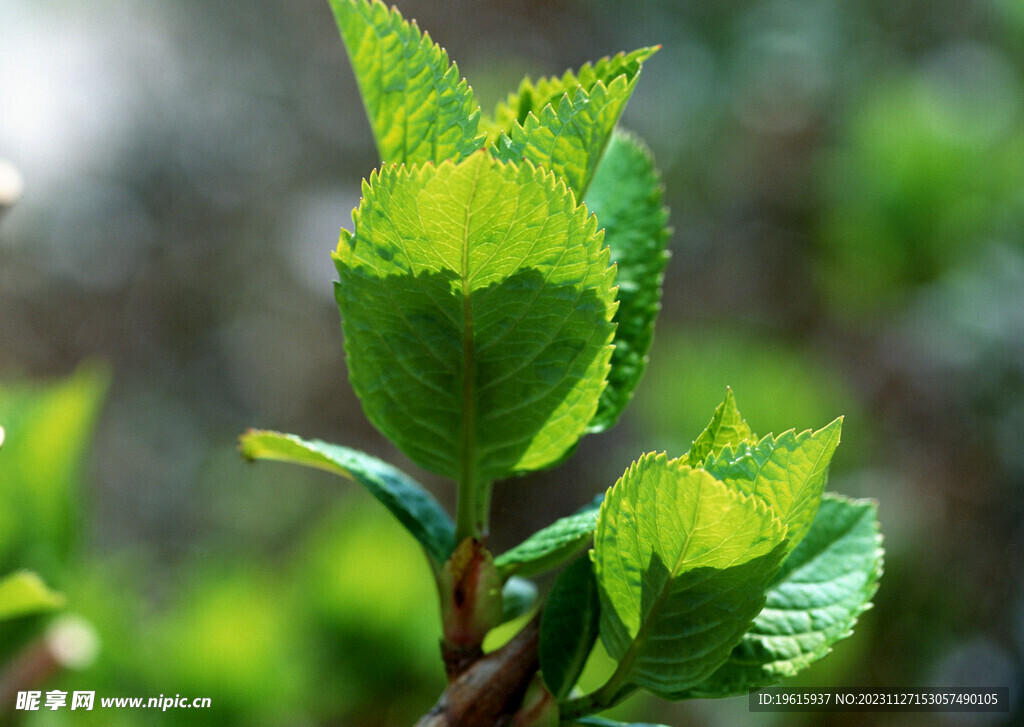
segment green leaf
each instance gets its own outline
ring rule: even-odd
[[[704,464],[704,469],[730,486],[763,499],[788,527],[789,539],[788,551],[794,549],[810,527],[819,506],[827,478],[829,464],[840,440],[842,421],[842,416],[813,434],[810,430],[798,434],[790,430],[776,437],[767,436],[756,443],[742,442],[734,448],[728,444],[717,454],[710,454]]]
[[[501,622],[505,623],[525,614],[533,608],[537,601],[538,593],[537,586],[530,580],[516,576],[512,576],[504,584],[502,588],[502,604],[503,610]]]
[[[535,575],[552,569],[565,562],[586,547],[596,527],[599,508],[603,498],[602,494],[572,515],[560,519],[530,536],[518,545],[495,558],[495,563],[503,578],[515,573],[525,576]]]
[[[693,443],[687,459],[692,463],[702,463],[711,454],[718,455],[725,446],[736,447],[754,438],[750,428],[737,409],[732,389],[728,387],[725,399],[716,409],[709,424]]]
[[[706,679],[728,656],[764,605],[766,588],[780,566],[785,547],[786,529],[762,500],[742,494],[700,470],[693,469],[662,454],[648,454],[633,464],[605,497],[595,537],[595,572],[601,593],[601,637],[609,654],[620,662],[615,674],[601,691],[617,693],[624,684],[636,684],[668,698]]]
[[[371,176],[354,216],[355,234],[344,231],[335,258],[340,278],[335,291],[342,317],[351,382],[370,420],[419,465],[463,483],[486,484],[518,472],[534,470],[553,464],[576,443],[594,412],[607,375],[614,306],[613,274],[594,219],[553,176],[530,165],[503,164],[482,151],[462,161],[412,169],[387,167]]]
[[[542,674],[546,685],[559,702],[564,700],[578,680],[597,638],[600,607],[598,592],[590,557],[583,555],[565,568],[555,581],[546,601],[540,624],[539,656]]]
[[[504,100],[498,103],[492,117],[483,121],[493,142],[503,134],[509,134],[516,123],[523,124],[530,113],[538,116],[546,106],[555,104],[563,96],[581,87],[588,92],[599,82],[607,86],[617,77],[624,76],[631,82],[638,76],[643,62],[658,50],[661,46],[639,49],[628,54],[620,53],[612,57],[605,57],[593,64],[584,64],[577,73],[569,70],[560,77],[544,77],[535,82],[528,78],[523,79],[517,92],[513,92]]]
[[[362,452],[316,440],[304,440],[294,435],[262,430],[251,430],[240,437],[240,448],[243,456],[250,460],[269,460],[293,463],[328,471],[355,481],[362,485],[396,517],[422,546],[436,567],[442,565],[454,550],[454,526],[450,517],[437,501],[420,485],[396,468]]]
[[[882,572],[883,554],[877,519],[877,506],[874,502],[851,500],[829,493],[824,499],[811,528],[803,540],[787,559],[769,590],[765,607],[728,659],[709,679],[690,690],[688,697],[716,697],[727,696],[770,685],[795,674],[829,653],[833,644],[851,634],[859,615],[869,607]]]
[[[592,432],[602,431],[613,425],[630,400],[645,370],[661,296],[663,274],[668,258],[666,247],[669,237],[667,210],[662,205],[662,185],[649,153],[639,141],[629,134],[616,132],[612,137],[586,197],[587,206],[604,228],[613,263],[617,266],[618,306],[615,316],[616,330],[608,384],[602,396],[597,413],[587,429]]]
[[[0,384],[0,423],[5,429],[5,441],[0,453],[0,572],[25,567],[44,573],[56,572],[66,562],[75,541],[79,515],[81,476],[93,430],[109,383],[109,371],[102,365],[86,363],[65,379],[47,383],[31,382]]]
[[[35,573],[27,571],[19,571],[0,578],[0,620],[4,620],[61,607],[65,601],[63,596],[49,589]]]
[[[647,48],[617,58],[618,62],[606,61],[597,72],[594,68],[585,67],[578,78],[569,71],[560,81],[543,81],[533,88],[527,79],[520,88],[518,116],[507,132],[500,135],[495,144],[498,157],[508,162],[528,159],[537,165],[553,170],[581,200],[588,188],[612,134],[638,79],[642,62],[656,50]],[[534,102],[543,100],[542,104],[534,106]]]
[[[468,84],[460,78],[457,66],[449,61],[447,54],[412,22],[405,22],[396,9],[389,10],[380,0],[329,0],[342,35],[355,74],[382,160],[388,162],[412,164],[464,157],[482,146],[485,136],[478,133],[480,113]]]

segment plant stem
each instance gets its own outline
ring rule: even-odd
[[[417,722],[415,727],[495,727],[509,722],[539,666],[538,651],[540,614],[538,614],[506,645],[480,659],[448,686],[432,710]]]
[[[637,689],[636,685],[624,683],[632,663],[633,658],[624,658],[618,665],[614,673],[604,685],[590,694],[570,700],[562,705],[560,714],[563,719],[586,716],[610,708],[628,696]]]
[[[485,542],[489,531],[489,515],[492,483],[481,483],[468,479],[458,482],[455,541],[456,545],[469,537]]]

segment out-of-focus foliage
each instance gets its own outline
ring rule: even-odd
[[[944,48],[922,62],[916,72],[898,73],[863,91],[841,126],[835,148],[822,157],[823,216],[818,235],[824,251],[820,279],[840,315],[883,314],[903,302],[915,285],[931,282],[953,268],[971,264],[980,250],[995,242],[1011,243],[1023,251],[1021,231],[1024,226],[1024,196],[1021,191],[1021,170],[1024,166],[1024,95],[1016,69],[992,49],[982,45],[963,43]]]
[[[64,380],[45,386],[27,382],[0,385],[0,422],[5,432],[4,446],[0,451],[0,573],[25,566],[44,573],[57,573],[66,563],[78,538],[82,504],[80,488],[83,460],[109,377],[108,372],[96,366],[86,366]]]
[[[63,604],[63,597],[49,589],[34,572],[22,570],[3,577],[0,581],[0,621],[42,611],[49,611]]]
[[[81,626],[89,645],[71,643],[62,647],[53,644],[60,636],[45,628],[45,617],[65,604],[65,598],[48,584],[63,583],[72,564],[80,557],[80,483],[85,454],[108,383],[107,371],[96,366],[83,366],[69,378],[44,384],[26,381],[0,384],[0,508],[0,588],[0,690],[5,694],[36,686],[20,682],[22,674],[40,670],[29,666],[40,659],[32,653],[51,651],[56,665],[91,660],[94,636],[88,623]],[[1,704],[0,715],[10,714],[13,704]]]

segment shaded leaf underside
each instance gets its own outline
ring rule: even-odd
[[[546,600],[540,627],[539,656],[543,679],[554,696],[560,701],[566,698],[579,677],[598,635],[600,602],[589,556],[583,555],[565,568],[556,580]]]
[[[569,559],[587,545],[596,526],[598,513],[603,497],[599,497],[573,514],[557,520],[550,525],[534,533],[518,545],[496,557],[494,562],[504,577],[514,573],[526,576],[546,571]]]
[[[316,440],[305,440],[294,435],[262,430],[252,430],[241,436],[240,445],[243,456],[251,460],[269,460],[293,463],[328,471],[359,483],[397,518],[421,545],[437,567],[446,561],[454,549],[454,525],[450,517],[433,496],[420,485],[396,468],[364,453],[344,447]]]
[[[662,185],[649,153],[638,140],[628,134],[615,132],[586,196],[586,205],[597,217],[605,232],[605,240],[617,269],[616,278],[618,307],[614,320],[616,328],[609,378],[594,418],[587,427],[590,432],[600,432],[613,425],[629,402],[645,370],[660,304],[663,276],[668,257],[666,247],[669,236],[667,211],[662,205]]]

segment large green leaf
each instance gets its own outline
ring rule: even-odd
[[[595,219],[554,176],[531,165],[502,164],[483,151],[462,160],[417,168],[385,167],[364,185],[363,200],[354,214],[355,233],[343,232],[335,257],[340,278],[335,291],[342,317],[351,381],[370,420],[419,465],[464,483],[484,483],[556,463],[577,441],[596,409],[608,369],[614,307],[613,273]]]
[[[660,305],[662,279],[668,256],[666,249],[669,236],[667,211],[662,205],[662,186],[649,153],[636,138],[617,131],[612,137],[585,200],[589,210],[596,214],[605,231],[605,239],[617,268],[618,306],[615,316],[616,330],[608,384],[602,396],[597,413],[587,429],[592,432],[602,431],[613,425],[630,400],[645,370],[656,318]]]
[[[512,574],[528,576],[544,572],[558,566],[586,547],[597,524],[597,516],[604,493],[573,514],[557,520],[552,524],[533,534],[521,543],[495,558],[495,563],[504,578]]]
[[[63,596],[50,590],[35,573],[27,571],[19,571],[0,578],[0,621],[20,616],[59,608],[64,602]]]
[[[820,504],[831,460],[840,440],[842,417],[816,432],[806,431],[798,434],[792,429],[776,437],[767,436],[756,443],[745,441],[734,447],[727,445],[719,452],[710,454],[705,461],[704,469],[730,486],[763,499],[788,527],[789,551],[797,545],[810,527]]]
[[[768,592],[765,607],[728,659],[710,678],[690,690],[688,697],[716,697],[738,694],[775,683],[798,672],[830,652],[833,644],[851,634],[859,615],[869,607],[881,574],[883,557],[875,502],[856,501],[829,494],[824,499],[811,528],[803,540],[787,559]]]
[[[600,602],[590,557],[583,555],[566,567],[555,581],[546,601],[540,626],[539,657],[544,682],[558,701],[564,700],[580,676],[598,635]]]
[[[701,470],[693,469],[662,454],[648,454],[632,465],[608,494],[603,505],[595,538],[595,571],[601,595],[600,635],[609,654],[620,662],[612,682],[637,684],[663,696],[671,696],[704,680],[723,663],[764,605],[767,586],[778,570],[785,548],[786,528],[761,499],[742,494]]]
[[[618,62],[606,61],[598,71],[590,67],[583,68],[579,77],[569,72],[559,81],[543,81],[533,88],[527,79],[520,90],[518,117],[495,142],[497,155],[506,162],[527,159],[540,166],[553,170],[581,200],[585,195],[614,130],[638,79],[642,61],[653,53],[655,49],[642,49],[625,56],[617,56]]]
[[[328,471],[356,481],[364,487],[396,517],[422,546],[436,566],[443,564],[454,550],[454,525],[450,517],[437,501],[420,485],[396,468],[362,452],[316,440],[304,440],[294,435],[262,430],[251,430],[240,438],[241,453],[248,459],[289,462]]]
[[[389,9],[379,0],[329,0],[350,58],[382,160],[388,162],[409,164],[460,158],[481,147],[485,137],[477,132],[480,113],[466,80],[460,80],[457,65],[449,63],[447,54],[413,23],[404,21],[397,9]]]
[[[726,445],[735,448],[753,438],[750,427],[740,414],[736,406],[734,395],[730,387],[726,393],[726,398],[716,409],[709,424],[693,443],[688,455],[689,462],[698,464],[704,462],[710,454],[718,455]]]

